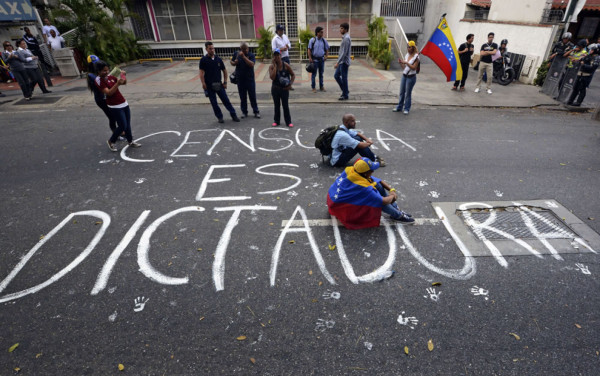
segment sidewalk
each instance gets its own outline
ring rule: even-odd
[[[541,106],[553,106],[561,109],[560,103],[541,93],[539,87],[514,82],[507,86],[492,84],[493,95],[487,95],[483,89],[479,94],[473,92],[477,76],[477,71],[470,70],[465,92],[451,91],[452,83],[445,82],[445,77],[435,65],[427,64],[422,66],[413,94],[413,107],[428,106],[497,107],[531,108]],[[143,105],[196,104],[209,104],[208,98],[204,96],[198,73],[198,61],[177,61],[172,63],[166,62],[147,62],[126,67],[128,84],[120,90],[129,102]],[[397,103],[401,74],[400,70],[381,71],[373,68],[363,59],[357,59],[352,62],[349,73],[350,100],[342,103],[390,105],[390,109]],[[333,77],[335,61],[327,61],[324,75],[326,92],[312,93],[309,73],[305,71],[304,64],[291,64],[297,76],[294,86],[295,90],[290,92],[290,103],[339,103],[338,98],[341,93]],[[93,103],[92,95],[88,93],[86,79],[69,79],[60,77],[55,79],[54,93],[47,96],[63,96],[53,105],[63,107]],[[268,76],[268,63],[257,62],[255,69],[257,88],[257,97],[259,104],[271,104],[270,91],[271,82]],[[0,91],[8,96],[0,99],[0,103],[15,102],[22,98],[18,85],[14,84],[0,84]],[[595,77],[582,107],[594,108],[600,98],[600,78]],[[236,85],[228,85],[228,94],[234,104],[239,103]],[[48,106],[42,103],[36,103],[36,97],[41,97],[41,93],[36,89],[33,100],[19,108]],[[228,66],[230,72],[234,67]]]

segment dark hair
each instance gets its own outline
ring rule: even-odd
[[[471,33],[466,36],[466,40],[468,40],[472,37],[474,37],[474,34]]]
[[[212,45],[214,44],[210,41],[206,41],[208,42],[205,42],[205,48],[211,45]]]
[[[96,60],[98,61],[89,63],[88,68],[88,72],[97,76],[99,71],[103,69],[104,67],[109,65],[107,63],[101,60]],[[87,85],[88,83],[88,89],[92,92],[93,92],[95,87],[95,83],[91,81],[90,77],[88,75]]]
[[[343,23],[342,24],[341,22],[340,27],[343,27],[347,32],[349,29],[349,24],[345,22]]]
[[[315,30],[315,35],[317,34],[321,31],[323,31],[323,27],[319,26],[317,26]]]
[[[493,36],[494,36],[496,35],[492,32],[490,32],[489,34],[488,32],[488,37]]]
[[[21,38],[17,40],[16,46],[19,47],[19,45],[22,43],[20,42],[26,41],[22,38]]]

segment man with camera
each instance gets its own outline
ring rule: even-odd
[[[235,67],[235,71],[230,78],[232,83],[237,83],[241,105],[240,103],[242,114],[241,118],[246,118],[248,115],[247,100],[249,96],[251,106],[253,110],[255,118],[261,118],[257,103],[256,96],[256,88],[254,71],[255,59],[255,55],[249,51],[249,47],[246,42],[242,42],[240,46],[240,50],[235,52],[230,62]]]

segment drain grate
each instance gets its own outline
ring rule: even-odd
[[[24,97],[20,100],[14,103],[13,105],[20,105],[41,104],[53,104],[57,102],[64,97],[61,96],[34,96],[31,101],[26,101]]]
[[[492,209],[479,208],[466,210],[458,210],[457,214],[462,217],[470,230],[480,239],[480,234],[488,240],[501,240],[507,237],[498,232],[507,233],[517,239],[535,239],[539,237],[533,232],[535,231],[544,238],[549,239],[572,239],[575,235],[572,229],[570,228],[551,211],[546,209],[530,207],[524,210],[517,207],[496,207]],[[469,216],[474,221],[471,226],[468,221]],[[490,221],[486,226],[482,226],[486,221]]]

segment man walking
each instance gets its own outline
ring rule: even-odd
[[[460,83],[460,91],[464,91],[464,89],[472,56],[474,52],[474,48],[473,44],[474,36],[473,34],[468,34],[466,38],[466,43],[461,44],[458,49],[459,56],[462,69],[462,80],[456,80],[451,90],[457,90]]]
[[[238,122],[241,120],[236,116],[236,112],[229,99],[226,92],[228,78],[226,68],[221,58],[215,55],[215,49],[212,42],[206,41],[205,46],[207,53],[199,62],[200,77],[205,95],[209,98],[215,115],[220,123],[224,123],[223,114],[218,104],[216,97],[218,96],[223,104],[230,113],[233,121]],[[223,74],[223,83],[221,83],[221,74]]]
[[[249,96],[251,106],[253,110],[255,118],[261,118],[256,99],[256,88],[254,72],[255,59],[255,55],[249,51],[249,47],[246,42],[242,42],[240,46],[240,51],[236,51],[233,56],[230,63],[235,67],[236,76],[242,114],[241,118],[246,118],[248,115],[247,100]]]
[[[370,148],[373,143],[373,141],[360,133],[354,131],[356,124],[356,120],[354,114],[345,114],[342,119],[343,123],[339,128],[333,138],[331,143],[332,151],[330,158],[330,165],[336,167],[345,167],[350,160],[358,153],[361,157],[365,157],[372,161],[380,163],[381,167],[385,167],[385,161],[381,158],[375,155]]]
[[[33,35],[28,27],[24,27],[24,32],[23,39],[26,41],[27,47],[34,55],[38,57],[40,64],[41,69],[45,79],[47,86],[52,87],[53,85],[49,72],[52,68],[47,64],[40,48],[39,43],[35,36]]]
[[[480,90],[481,83],[484,73],[486,73],[487,77],[486,83],[487,93],[492,94],[491,88],[493,73],[492,55],[496,54],[498,48],[497,44],[493,42],[495,34],[491,31],[488,35],[488,42],[483,44],[481,47],[480,52],[481,59],[480,60],[477,83],[474,92],[478,93]]]
[[[291,43],[288,38],[284,33],[284,27],[281,23],[276,26],[276,34],[272,41],[272,51],[279,49],[281,56],[281,60],[289,64],[290,64],[289,54],[289,50],[291,47]]]
[[[316,93],[316,82],[317,70],[319,77],[320,91],[325,91],[323,79],[324,68],[324,64],[327,59],[329,50],[329,45],[327,41],[323,36],[323,27],[319,26],[315,28],[315,37],[310,39],[307,52],[310,62],[314,64],[315,69],[312,73],[311,80],[311,85],[313,93]]]
[[[340,26],[340,32],[342,35],[342,40],[339,51],[338,59],[334,67],[336,69],[334,77],[339,86],[342,91],[342,95],[337,99],[342,100],[349,100],[348,77],[348,73],[351,57],[351,39],[349,33],[349,24],[344,22]]]

